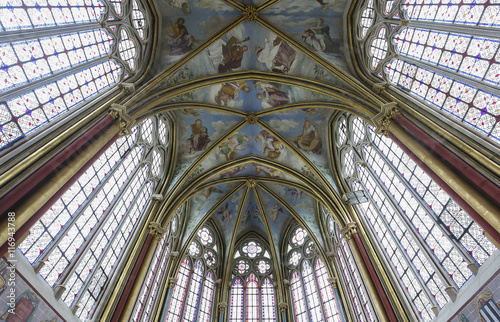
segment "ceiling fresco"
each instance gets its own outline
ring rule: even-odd
[[[346,0],[304,0],[300,2],[266,0],[167,0],[158,4],[162,12],[160,40],[156,58],[160,68],[151,72],[157,76],[148,99],[138,102],[138,106],[148,105],[170,107],[176,124],[175,163],[169,183],[168,195],[187,200],[189,205],[186,217],[186,232],[183,238],[184,249],[195,231],[210,218],[217,227],[225,244],[226,260],[229,250],[247,233],[254,232],[268,241],[274,253],[278,253],[286,230],[293,220],[299,221],[309,232],[320,246],[324,246],[317,217],[317,204],[315,186],[336,190],[331,169],[331,162],[329,121],[335,110],[353,92],[352,85],[338,77],[338,70],[347,71],[347,62],[343,55],[343,11],[346,7]],[[252,4],[260,11],[256,21],[242,19],[242,9]]]
[[[220,0],[200,0],[196,1],[182,0],[167,0],[163,1],[155,1],[161,15],[160,43],[158,56],[162,58],[157,61],[161,64],[155,64],[156,68],[152,73],[156,74],[167,68],[209,38],[232,20],[238,16],[239,12],[229,5]]]

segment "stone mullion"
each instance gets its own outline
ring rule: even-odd
[[[98,22],[88,22],[86,23],[82,23],[67,25],[61,25],[39,28],[23,30],[10,30],[2,31],[0,35],[0,43],[11,43],[30,40],[40,38],[44,38],[52,36],[65,35],[71,33],[75,33],[83,31],[87,31],[101,28],[101,24]]]
[[[79,248],[79,250],[61,275],[58,280],[59,284],[64,284],[68,276],[78,264],[87,251],[89,246],[93,240],[94,236],[99,232],[101,228],[107,220],[108,215],[112,210],[117,202],[120,200],[123,193],[126,189],[122,189],[112,201],[108,206],[104,214],[101,216],[102,220],[98,221],[92,229],[92,230]],[[134,178],[139,169],[140,168],[136,166],[135,170],[132,176],[128,178],[128,179],[122,187],[127,187],[128,183]]]
[[[95,189],[87,196],[86,201],[87,201],[84,207],[80,207],[71,217],[61,230],[57,234],[49,245],[45,249],[41,255],[33,264],[34,267],[38,267],[38,265],[46,260],[61,241],[86,209],[90,206],[90,201],[96,198],[96,196],[100,191],[100,189]],[[121,158],[118,164],[113,167],[104,177],[99,183],[98,186],[100,188],[104,186],[117,170],[135,147],[136,146],[131,146],[128,150]]]
[[[424,68],[436,73],[440,74],[446,77],[469,85],[477,88],[481,90],[485,90],[494,95],[500,96],[500,89],[497,87],[484,82],[481,82],[474,79],[461,74],[457,71],[455,72],[438,65],[435,65],[422,60],[411,57],[406,54],[400,54],[399,60],[400,59],[410,64],[414,65],[418,68]]]
[[[94,268],[87,278],[83,285],[81,286],[77,296],[74,300],[72,305],[73,307],[78,304],[80,300],[96,272],[99,267],[106,256],[105,256],[110,249],[114,241],[125,222],[126,216],[130,214],[130,210],[134,207],[137,202],[138,197],[142,194],[144,189],[146,189],[146,184],[143,184],[130,205],[124,217],[119,223],[114,232],[101,253],[97,261],[94,265]],[[61,280],[65,282],[68,277],[73,273],[74,275],[74,269],[70,270],[66,270],[66,274],[61,275]],[[84,251],[90,251],[89,249],[94,238],[89,238],[90,243],[89,241],[88,245]],[[114,274],[111,271],[108,277],[108,282],[110,276]],[[77,265],[74,265],[75,269],[76,269]],[[100,231],[97,228],[96,231]],[[82,256],[84,255],[82,252]],[[144,182],[147,183],[147,181]]]
[[[129,317],[121,315],[128,315],[123,313],[123,311],[131,313],[131,310],[127,310],[127,304],[131,303],[127,300],[134,298],[129,296],[137,280],[141,280],[139,277],[141,272],[147,271],[150,265],[143,265],[144,260],[149,261],[154,256],[157,245],[165,232],[158,223],[152,222],[149,225],[149,233],[146,238],[130,276],[124,288],[124,291],[117,304],[117,308],[113,314],[112,321],[117,321],[124,318],[129,319]],[[132,310],[133,308],[133,300],[132,302]]]
[[[168,268],[170,264],[172,255],[172,248],[170,248],[168,254],[163,253],[159,261],[159,265],[161,266],[162,261],[166,261],[164,269],[162,273],[160,266],[152,277],[152,283],[148,289],[147,288],[146,295],[144,301],[143,307],[138,318],[138,322],[144,320],[144,316],[146,308],[148,302],[152,296],[152,288],[154,287],[154,283],[159,279],[160,286],[163,284],[164,280],[168,278],[167,273],[168,275]],[[143,276],[143,278],[138,278],[138,280],[144,283],[148,281],[144,280],[147,278],[147,271],[143,274],[139,273],[139,276]],[[156,301],[154,301],[149,315],[151,317],[157,305]],[[165,244],[168,243],[168,239],[163,245],[162,252],[165,252]],[[150,259],[146,255],[146,259],[150,264],[153,259]],[[158,287],[157,295],[161,292],[161,288],[162,287]],[[140,290],[139,288],[137,295],[138,296],[140,295]],[[137,301],[141,301],[138,297]],[[134,312],[132,307],[132,314]],[[133,318],[133,316],[130,317]]]
[[[78,65],[71,68],[65,69],[43,78],[38,79],[19,87],[6,91],[0,95],[0,102],[4,102],[24,94],[28,92],[36,89],[40,87],[59,80],[70,75],[73,75],[83,70],[94,66],[101,63],[108,61],[110,57],[102,56]]]
[[[462,256],[467,263],[469,268],[475,276],[477,273],[477,269],[479,268],[475,260],[467,250],[462,245],[450,231],[444,229],[444,224],[439,217],[430,207],[416,191],[406,179],[401,181],[409,192],[411,193],[413,197],[423,209],[425,209],[427,213],[432,214],[429,216],[434,223],[434,224],[438,226],[443,234],[448,240]],[[399,172],[392,162],[388,160],[387,156],[381,152],[377,145],[373,143],[372,147],[376,152],[385,162],[385,164],[389,166],[396,176]]]
[[[395,201],[385,185],[381,181],[381,180],[371,167],[367,165],[366,169],[383,193],[386,199],[391,206],[396,215],[398,215],[407,230],[419,244],[420,248],[426,256],[427,259],[431,264],[443,283],[450,298],[455,301],[458,290],[455,283],[448,273],[444,268],[435,255],[430,249],[426,242],[407,216],[402,211],[399,206]]]
[[[356,280],[354,272],[346,267],[347,269],[347,273],[350,278],[351,284],[354,285],[353,289],[357,297],[360,304],[364,305],[362,296],[359,288],[354,281]],[[344,246],[339,239],[341,251],[343,253],[346,265],[349,265],[349,263],[346,252],[348,251],[344,249]],[[351,252],[351,258],[357,266],[361,279],[362,274],[356,262],[357,262],[352,251]],[[366,321],[369,321],[368,317],[364,309],[360,308],[360,311],[364,317]],[[353,307],[351,301],[348,302],[351,304],[351,309],[353,314],[357,317],[357,313],[355,307]],[[346,293],[350,293],[350,290],[348,284],[349,281],[343,281],[346,283],[345,287]],[[351,247],[349,242],[346,239],[346,247]],[[359,282],[362,283],[362,281]]]
[[[461,25],[437,22],[433,22],[416,20],[408,20],[405,24],[407,23],[407,27],[413,27],[433,31],[437,31],[449,33],[449,32],[454,33],[466,34],[474,36],[483,37],[487,37],[495,39],[498,39],[500,34],[500,28],[487,27],[479,26],[475,26]],[[430,24],[433,29],[429,28]],[[406,20],[402,20],[403,23]]]
[[[420,274],[416,269],[403,246],[402,246],[390,225],[387,221],[386,217],[382,214],[380,209],[374,203],[373,199],[371,197],[369,202],[370,202],[380,218],[382,223],[389,234],[390,238],[394,241],[396,246],[403,255],[404,253],[404,259],[408,267],[419,280],[422,290],[426,295],[429,300],[436,308],[434,311],[437,314],[439,306],[435,298],[428,288],[425,282]],[[367,222],[365,216],[360,216],[361,220],[366,228],[368,226],[368,232],[373,240],[378,240],[377,234],[374,230],[374,228],[371,223]],[[390,269],[393,277],[394,264],[391,264],[392,260],[389,259],[390,262],[386,263]],[[375,243],[380,251],[386,256],[382,257],[385,259],[388,254],[378,247],[379,243]],[[364,190],[367,191],[366,187],[362,182],[361,184]],[[400,281],[400,279],[394,278],[396,281]],[[413,300],[411,302],[413,305]]]

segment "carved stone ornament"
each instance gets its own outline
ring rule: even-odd
[[[258,120],[257,115],[256,117],[255,113],[249,113],[246,117],[246,122],[250,125],[256,124]]]
[[[391,123],[397,114],[401,114],[397,108],[397,104],[395,102],[391,102],[381,106],[381,110],[372,120],[376,127],[376,133],[384,135],[388,135],[388,128]]]
[[[244,18],[247,22],[253,22],[257,19],[258,15],[257,7],[256,7],[252,5],[248,5],[247,7],[246,5],[242,13]]]
[[[125,106],[117,104],[112,104],[110,110],[109,114],[116,120],[118,120],[118,123],[120,127],[120,130],[119,135],[123,136],[127,135],[132,134],[132,128],[135,123],[135,121],[132,117],[127,114]]]
[[[326,252],[326,254],[325,254],[328,259],[331,260],[335,260],[336,256],[337,256],[336,251],[335,249],[334,251],[330,252]]]
[[[375,83],[373,86],[373,91],[377,94],[381,94],[391,85],[387,82],[383,82],[379,83]]]
[[[163,195],[161,194],[152,194],[151,199],[153,202],[158,203],[156,202],[161,202],[163,199]]]
[[[407,19],[401,19],[400,22],[401,27],[408,27],[409,25],[409,20]]]
[[[330,283],[333,288],[337,288],[337,278],[335,277],[331,277],[333,278],[328,278],[328,282]]]
[[[164,233],[165,235],[166,230],[162,228],[160,224],[156,222],[152,222],[149,224],[150,234],[156,239],[154,240],[160,241],[163,237]]]
[[[284,302],[280,302],[278,305],[280,312],[281,313],[287,312],[286,311],[288,307],[288,304]]]
[[[177,278],[170,278],[169,280],[168,287],[171,289],[173,289],[175,286],[178,280]]]
[[[135,85],[132,83],[120,83],[119,82],[118,87],[123,90],[125,94],[131,94],[135,92]]]
[[[253,188],[257,185],[255,178],[251,177],[249,179],[248,177],[247,183],[248,187]]]
[[[219,312],[225,312],[225,311],[227,307],[227,303],[223,302],[219,302],[218,305]]]
[[[341,229],[341,233],[345,240],[349,241],[352,238],[353,234],[357,234],[357,227],[356,223],[352,222],[350,222],[346,224],[344,228]]]

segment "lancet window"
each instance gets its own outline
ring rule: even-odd
[[[132,314],[133,321],[148,321],[152,320],[152,313],[157,300],[161,295],[161,284],[166,282],[167,269],[172,260],[172,251],[179,242],[180,232],[182,225],[182,221],[184,217],[185,207],[183,204],[177,211],[166,227],[166,231],[162,239],[157,246],[154,257],[140,294],[136,303],[133,315]]]
[[[159,183],[168,168],[168,162],[171,151],[170,143],[171,127],[167,118],[162,115],[149,118],[135,127],[131,135],[120,138],[107,149],[50,208],[32,227],[28,236],[19,246],[20,250],[43,279],[55,289],[65,286],[61,298],[69,307],[76,310],[76,316],[83,320],[91,318],[105,291],[111,287],[111,278],[120,265],[123,256],[138,228],[145,224],[145,214],[150,202],[151,195],[159,190]],[[162,133],[155,130],[162,122],[168,130]],[[159,161],[154,162],[156,154],[160,156]]]
[[[335,222],[332,216],[326,208],[322,206],[321,209],[323,222],[328,229],[329,242],[333,248],[340,277],[340,281],[344,286],[347,291],[349,300],[348,303],[351,307],[354,314],[357,318],[357,321],[376,321],[373,306],[368,296],[368,293],[362,279],[358,268],[351,250],[349,244],[341,234],[339,225]]]
[[[115,1],[101,0],[37,0],[6,0],[0,6],[0,149],[25,136],[35,132],[69,111],[76,110],[91,99],[106,92],[116,84],[125,81],[132,82],[141,77],[147,66],[146,54],[150,47],[149,10],[136,0]]]
[[[483,231],[458,204],[390,139],[384,136],[374,133],[374,128],[369,126],[362,120],[352,115],[341,114],[335,122],[337,130],[335,136],[337,157],[340,161],[339,172],[348,191],[363,191],[369,200],[357,206],[364,224],[373,238],[379,241],[380,247],[399,280],[402,289],[407,292],[414,306],[414,311],[426,321],[431,320],[447,302],[455,298],[457,292],[488,258],[496,247],[483,235]]]
[[[317,321],[340,322],[340,318],[338,306],[329,273],[323,261],[319,255],[316,245],[311,239],[307,231],[298,224],[294,224],[290,230],[285,240],[286,252],[283,258],[290,283],[290,290],[295,321],[300,322]]]
[[[496,143],[500,143],[500,110],[499,106],[500,90],[500,3],[486,1],[462,2],[458,1],[446,2],[406,0],[386,0],[374,4],[372,0],[367,0],[355,18],[358,22],[357,36],[360,49],[363,53],[362,65],[373,80],[385,81],[393,85],[397,92],[416,101],[424,102],[430,107],[443,112],[448,117],[466,126],[481,135],[493,139]]]
[[[231,266],[232,270],[229,303],[228,321],[233,322],[247,321],[264,322],[271,322],[277,321],[277,308],[275,283],[273,279],[274,267],[269,247],[259,238],[253,236],[249,236],[241,241],[235,249]]]
[[[206,225],[198,231],[194,239],[188,248],[187,253],[180,265],[177,276],[177,281],[175,285],[166,315],[166,321],[170,322],[185,321],[193,321],[208,322],[212,319],[215,294],[216,281],[220,273],[221,257],[220,253],[222,250],[220,242],[211,223]]]

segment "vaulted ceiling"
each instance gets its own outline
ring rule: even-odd
[[[189,199],[183,246],[189,245],[194,233],[210,218],[218,225],[227,254],[244,234],[253,231],[264,237],[278,254],[285,231],[292,220],[297,219],[308,231],[318,244],[323,245],[320,228],[319,203],[333,210],[339,202],[339,190],[335,178],[335,159],[332,153],[332,130],[329,122],[336,111],[348,111],[368,119],[378,113],[377,99],[352,77],[349,71],[343,17],[347,9],[347,0],[337,0],[327,3],[320,0],[283,1],[236,0],[158,0],[156,4],[159,14],[159,38],[153,66],[149,73],[153,81],[133,99],[133,117],[140,120],[158,112],[170,111],[175,123],[174,156],[168,168],[164,194],[167,202],[158,214],[158,220],[166,222],[177,206]]]

